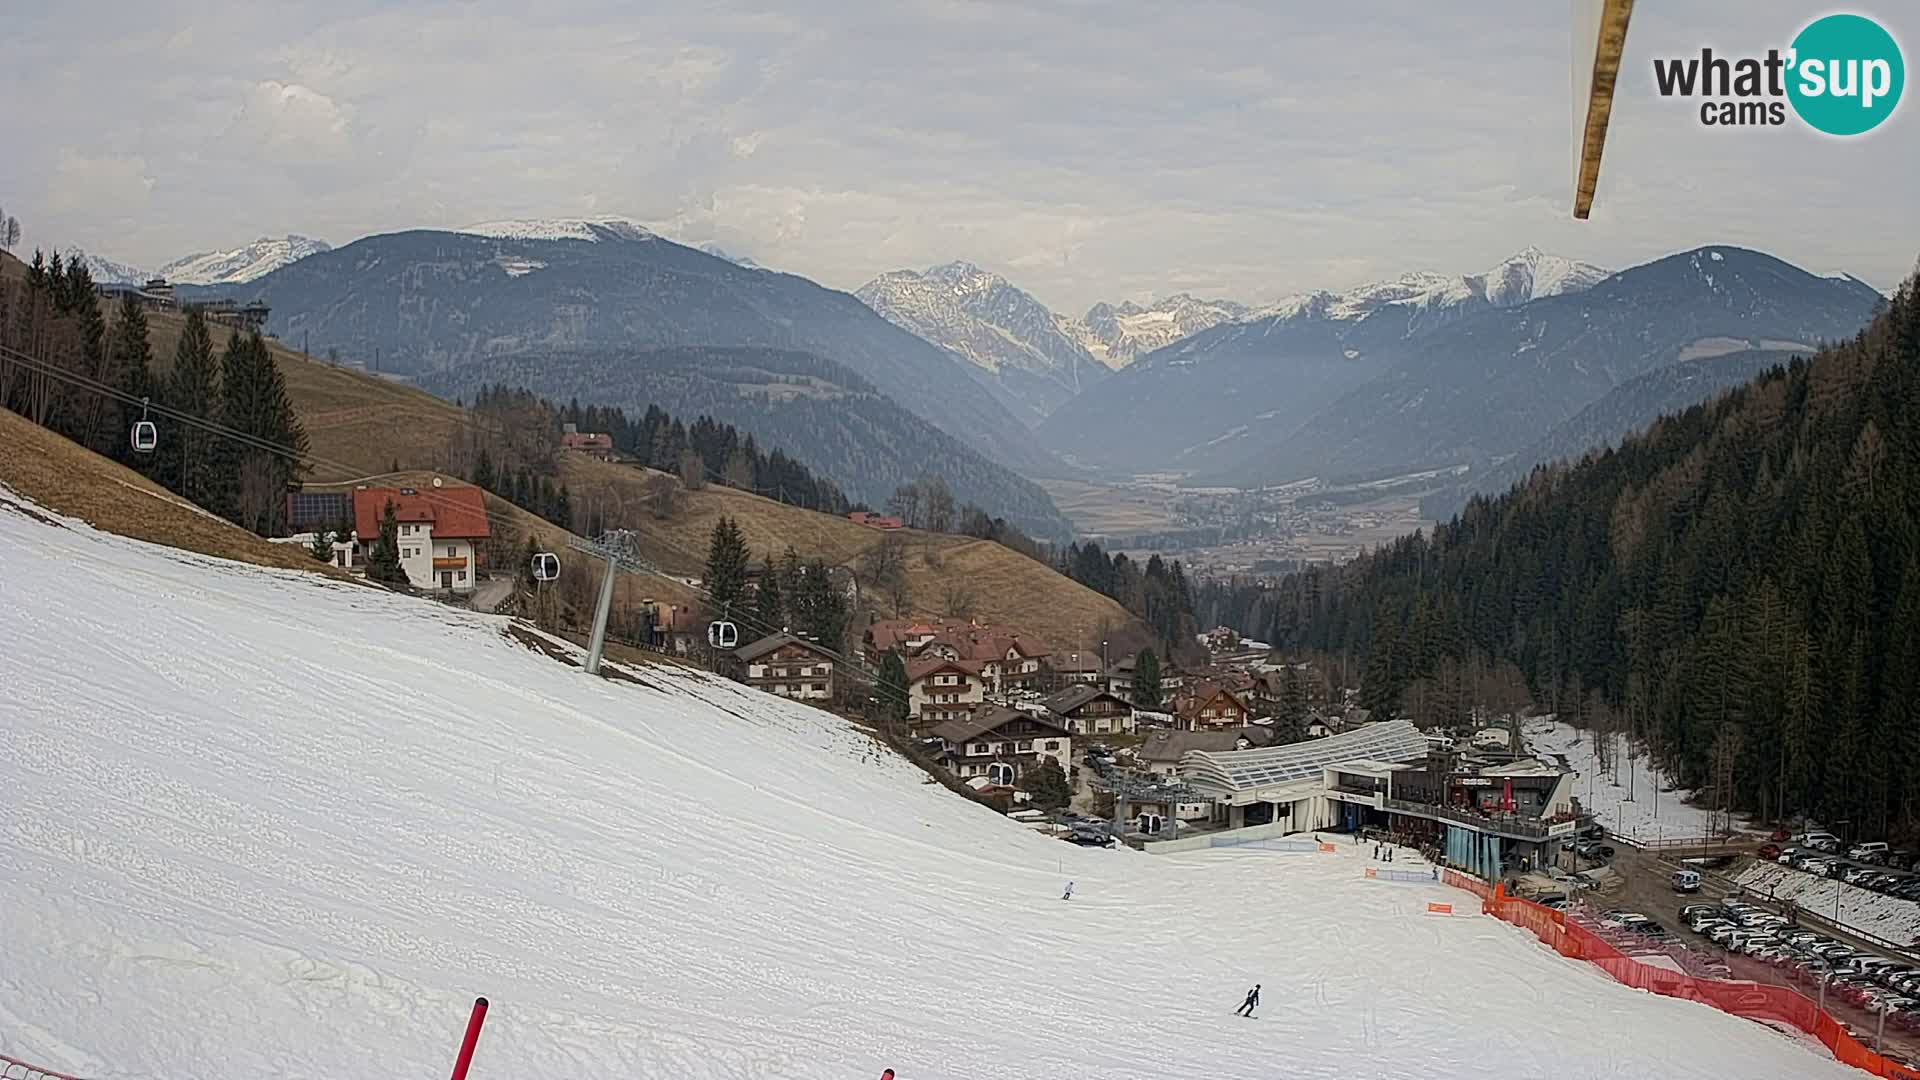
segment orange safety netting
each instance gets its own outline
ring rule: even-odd
[[[1904,1080],[1920,1080],[1920,1072],[1885,1057],[1856,1040],[1837,1020],[1792,988],[1749,982],[1702,978],[1639,962],[1579,923],[1569,923],[1561,911],[1506,895],[1503,888],[1448,870],[1443,879],[1483,897],[1482,912],[1526,929],[1563,956],[1592,963],[1618,982],[1656,994],[1704,1002],[1733,1015],[1763,1021],[1788,1024],[1819,1039],[1841,1061],[1875,1076]]]

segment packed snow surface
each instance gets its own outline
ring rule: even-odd
[[[1702,837],[1723,827],[1721,816],[1691,802],[1694,792],[1673,787],[1672,782],[1660,774],[1642,748],[1629,766],[1625,735],[1613,734],[1614,774],[1603,774],[1598,766],[1593,733],[1549,718],[1525,721],[1522,732],[1531,753],[1551,760],[1557,756],[1580,775],[1573,794],[1612,832],[1645,841]],[[1738,831],[1750,823],[1736,814],[1732,825]]]
[[[1222,852],[1166,856],[1080,848],[1044,837],[951,794],[832,716],[696,675],[640,668],[645,684],[590,678],[505,637],[506,621],[300,574],[239,566],[28,517],[0,492],[0,1049],[44,1065],[106,1080],[205,1077],[393,1078],[445,1075],[475,994],[492,1000],[473,1077],[768,1077],[1035,1078],[1610,1078],[1835,1080],[1856,1075],[1759,1025],[1622,987],[1494,919],[1424,915],[1426,901],[1466,899],[1443,885],[1365,883],[1359,853]],[[1265,984],[1258,1021],[1231,1015],[1253,982]]]

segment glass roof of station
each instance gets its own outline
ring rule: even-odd
[[[1346,733],[1283,746],[1239,751],[1190,751],[1182,758],[1181,773],[1192,781],[1234,791],[1248,790],[1269,785],[1319,777],[1328,766],[1363,760],[1401,763],[1422,760],[1428,753],[1428,741],[1410,721],[1399,720],[1368,725]]]

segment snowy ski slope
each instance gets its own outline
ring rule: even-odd
[[[27,517],[0,488],[0,1051],[103,1080],[445,1076],[473,995],[493,1001],[474,1078],[871,1078],[890,1065],[903,1078],[1399,1078],[1838,1078],[1856,1075],[1758,1025],[1620,987],[1489,918],[1421,915],[1427,899],[1466,900],[1443,886],[1366,884],[1358,856],[1207,853],[1189,857],[1085,850],[1041,837],[951,795],[827,715],[700,678],[642,671],[651,686],[591,679],[506,639],[503,621],[295,574],[243,567]],[[1257,1022],[1230,1015],[1254,981],[1266,984]]]

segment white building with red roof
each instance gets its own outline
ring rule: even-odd
[[[354,562],[362,566],[377,541],[386,506],[392,504],[398,529],[396,538],[401,565],[415,588],[466,593],[476,586],[478,543],[490,536],[483,492],[475,486],[416,488],[359,487],[352,492],[355,529]]]

